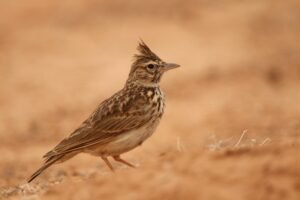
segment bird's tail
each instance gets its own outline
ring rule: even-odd
[[[43,166],[38,169],[35,173],[33,173],[27,181],[29,184],[32,181],[38,176],[45,170],[55,163],[63,157],[61,154],[60,156],[56,156],[46,160],[46,161],[43,165]]]

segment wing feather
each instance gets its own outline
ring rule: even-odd
[[[111,142],[115,137],[119,135],[127,132],[131,130],[136,129],[143,126],[150,120],[151,116],[150,114],[151,112],[150,106],[147,106],[147,99],[143,96],[139,95],[135,95],[128,96],[128,93],[123,93],[121,91],[102,103],[92,115],[77,129],[68,137],[63,140],[51,151],[44,155],[47,158],[53,156],[67,153],[75,151],[97,144],[105,144]]]

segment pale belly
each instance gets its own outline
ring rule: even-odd
[[[152,135],[156,128],[160,120],[156,120],[152,126],[145,126],[140,128],[136,130],[125,133],[124,133],[119,136],[113,141],[107,144],[103,145],[96,145],[92,147],[85,150],[85,152],[96,156],[110,156],[119,155],[126,152],[131,150],[140,145],[148,138]]]

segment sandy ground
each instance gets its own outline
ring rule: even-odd
[[[300,199],[300,39],[300,2],[295,0],[281,1],[167,1],[89,1],[27,0],[26,2],[0,1],[0,199],[212,199],[274,200],[291,199]],[[141,147],[122,156],[137,165],[138,169],[131,169],[114,162],[117,172],[111,174],[101,159],[83,154],[61,165],[53,166],[31,184],[26,184],[26,180],[42,163],[42,155],[78,126],[100,102],[122,87],[127,77],[138,39],[142,38],[163,60],[179,63],[182,67],[165,75],[161,84],[167,98],[166,112],[156,133]]]

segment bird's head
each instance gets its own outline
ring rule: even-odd
[[[179,65],[178,64],[170,63],[165,62],[161,59],[154,53],[153,53],[147,45],[142,41],[138,44],[138,48],[137,46],[138,54],[134,55],[134,61],[131,67],[130,73],[127,82],[132,82],[144,85],[145,86],[157,86],[159,83],[162,76],[166,71],[179,67]]]

